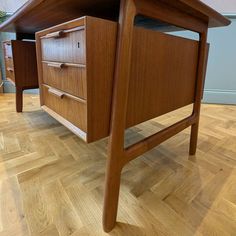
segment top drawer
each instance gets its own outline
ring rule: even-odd
[[[48,61],[68,63],[82,64],[86,64],[85,40],[85,31],[84,27],[77,27],[77,28],[66,30],[62,30],[47,34],[47,35],[42,37],[41,39],[42,57],[43,60]]]

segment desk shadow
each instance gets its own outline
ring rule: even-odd
[[[147,229],[133,225],[127,223],[117,222],[116,226],[113,231],[112,231],[107,235],[114,236],[122,235],[133,236],[142,236],[146,235]]]
[[[132,162],[132,168],[128,166],[124,168],[122,179],[123,184],[128,188],[128,190],[146,210],[151,212],[155,219],[159,220],[169,232],[173,232],[171,228],[173,222],[163,221],[163,212],[158,212],[158,208],[155,208],[155,201],[159,201],[168,214],[172,214],[172,219],[179,220],[178,225],[187,226],[182,230],[178,229],[177,235],[186,235],[186,228],[191,232],[188,236],[194,235],[200,232],[205,235],[221,235],[235,235],[236,227],[234,220],[227,209],[221,208],[222,201],[221,196],[236,166],[236,159],[226,155],[227,151],[226,148],[212,144],[209,140],[202,140],[200,135],[199,143],[205,142],[204,147],[205,152],[198,150],[195,156],[188,156],[189,144],[189,131],[188,130],[179,134]],[[149,232],[149,227],[140,228],[127,224],[121,226],[130,233],[133,229],[136,234],[129,235],[145,235],[144,232]],[[142,140],[145,136],[135,130],[128,130],[128,136],[132,138],[128,139],[129,146],[131,141]],[[150,174],[156,172],[162,172],[160,175],[156,174],[156,182]],[[147,199],[151,199],[153,204],[149,203]],[[233,137],[228,137],[228,139],[233,139]],[[147,174],[143,174],[144,169]],[[168,171],[172,172],[168,176]],[[151,197],[147,197],[150,193]]]

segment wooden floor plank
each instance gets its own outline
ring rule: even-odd
[[[107,155],[107,139],[88,145],[81,140],[40,109],[38,95],[24,95],[25,104],[24,113],[16,114],[14,96],[10,94],[0,95],[0,236],[101,236],[106,235],[102,229],[102,212],[105,174]],[[157,236],[201,236],[235,236],[236,228],[236,117],[236,106],[208,105],[203,105],[199,134],[198,152],[195,156],[188,156],[189,137],[190,129],[186,130],[130,163],[123,169],[121,180],[121,188],[117,227],[108,235],[115,236]],[[189,115],[191,111],[191,106],[185,108],[142,124],[126,131],[125,145],[127,146]]]

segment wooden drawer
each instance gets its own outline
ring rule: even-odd
[[[46,61],[52,61],[65,63],[65,62],[69,63],[86,64],[85,43],[85,31],[83,26],[79,27],[76,27],[72,29],[66,30],[61,29],[61,30],[53,32],[51,32],[41,38],[42,39],[41,44],[42,55],[42,59]]]
[[[70,122],[75,126],[82,130],[82,131],[87,132],[87,119],[86,102],[78,99],[75,97],[49,86],[43,85],[42,86],[42,91],[44,99],[44,105],[46,106],[55,112],[62,117]]]
[[[7,67],[14,68],[13,59],[11,58],[5,58],[5,66]]]
[[[44,83],[58,89],[68,93],[75,96],[85,99],[87,98],[86,89],[86,68],[73,64],[64,64],[58,63],[44,62],[42,63],[43,77],[43,83]]]
[[[15,76],[14,69],[12,67],[6,66],[6,78],[12,82],[15,83]]]

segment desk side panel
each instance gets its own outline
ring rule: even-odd
[[[12,42],[13,58],[14,62],[16,86],[20,87],[24,89],[34,88],[38,88],[38,77],[37,68],[36,51],[36,47],[34,42],[30,42],[17,40],[13,40]]]
[[[197,69],[198,63],[198,41],[178,37],[151,30],[147,30],[140,28],[135,28],[134,35],[130,85],[129,88],[129,92],[127,118],[127,128],[167,113],[190,104],[194,102]]]

